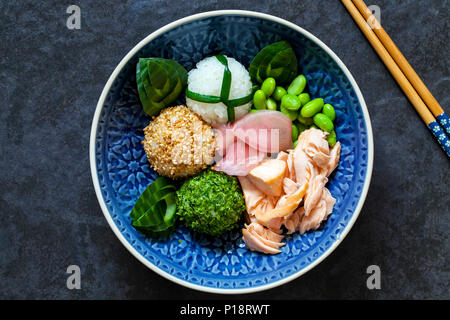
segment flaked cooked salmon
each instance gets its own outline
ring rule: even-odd
[[[264,211],[258,210],[255,212],[255,216],[258,222],[264,226],[269,227],[273,229],[280,229],[284,218],[290,215],[298,207],[302,200],[306,192],[308,185],[306,184],[298,188],[294,193],[290,194],[286,194],[280,197],[274,209]]]
[[[280,253],[279,248],[285,245],[285,244],[281,242],[284,236],[268,228],[265,228],[257,223],[253,222],[248,225],[245,225],[246,228],[242,230],[243,236],[244,241],[249,249],[255,251],[272,254]]]
[[[275,159],[269,159],[264,161],[259,165],[251,170],[247,176],[250,181],[261,191],[268,196],[273,196],[277,197],[281,196],[283,189],[283,179],[285,175],[287,168],[286,162],[281,160]]]
[[[271,254],[280,253],[283,227],[287,230],[288,235],[297,232],[304,233],[310,230],[316,230],[320,225],[332,212],[336,201],[325,186],[332,171],[336,169],[339,163],[341,146],[338,141],[334,147],[330,149],[326,139],[327,133],[314,128],[302,132],[298,140],[296,148],[287,152],[280,152],[276,159],[266,160],[251,170],[249,175],[239,178],[243,192],[250,223],[243,230],[243,239],[250,250]]]

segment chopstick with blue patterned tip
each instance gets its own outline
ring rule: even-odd
[[[404,74],[416,90],[422,99],[433,114],[437,121],[441,126],[448,137],[450,137],[450,121],[449,117],[431,93],[418,75],[398,48],[381,25],[372,14],[372,13],[362,0],[352,0],[354,4],[366,20],[367,21],[371,21],[373,30],[377,36]]]
[[[450,159],[450,141],[448,136],[443,130],[416,90],[402,71],[393,58],[372,29],[377,27],[377,25],[371,27],[355,6],[352,0],[340,0],[344,5],[360,29],[366,37],[385,65],[410,101],[413,106],[443,149]],[[445,119],[445,112],[444,116],[440,117],[442,124],[448,124],[448,120]]]

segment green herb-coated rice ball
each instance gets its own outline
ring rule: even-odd
[[[202,172],[190,179],[185,181],[181,187],[177,192],[177,213],[188,228],[201,233],[217,236],[222,234],[237,227],[245,209],[245,204],[240,185],[236,177],[229,176],[223,173],[209,169]]]

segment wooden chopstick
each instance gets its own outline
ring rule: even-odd
[[[386,49],[415,89],[430,110],[436,118],[448,136],[450,135],[450,119],[438,102],[431,93],[418,75],[392,40],[381,25],[372,14],[372,13],[365,4],[363,0],[352,0],[352,1],[367,22],[371,19],[372,28],[375,33]]]
[[[435,118],[426,105],[397,64],[383,45],[367,22],[355,6],[351,0],[340,0],[344,5],[358,26],[370,43],[379,56],[394,78],[410,101],[422,119],[429,128],[449,158],[450,158],[450,140],[436,121]]]

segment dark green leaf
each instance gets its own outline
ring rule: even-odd
[[[296,55],[289,43],[285,41],[281,41],[272,44],[262,49],[255,57],[251,63],[249,69],[249,74],[253,81],[262,83],[266,78],[271,77],[275,78],[277,84],[284,85],[289,84],[294,79],[297,74],[298,68]]]
[[[179,64],[173,60],[158,58],[140,58],[136,68],[136,80],[140,99],[145,112],[152,116],[157,114],[164,108],[176,100],[179,95],[187,84],[187,71]]]
[[[151,184],[143,192],[135,204],[130,214],[132,220],[131,224],[139,231],[143,232],[148,235],[159,236],[168,232],[168,230],[172,230],[178,216],[176,214],[176,198],[175,193],[176,189],[166,177],[160,177]]]

